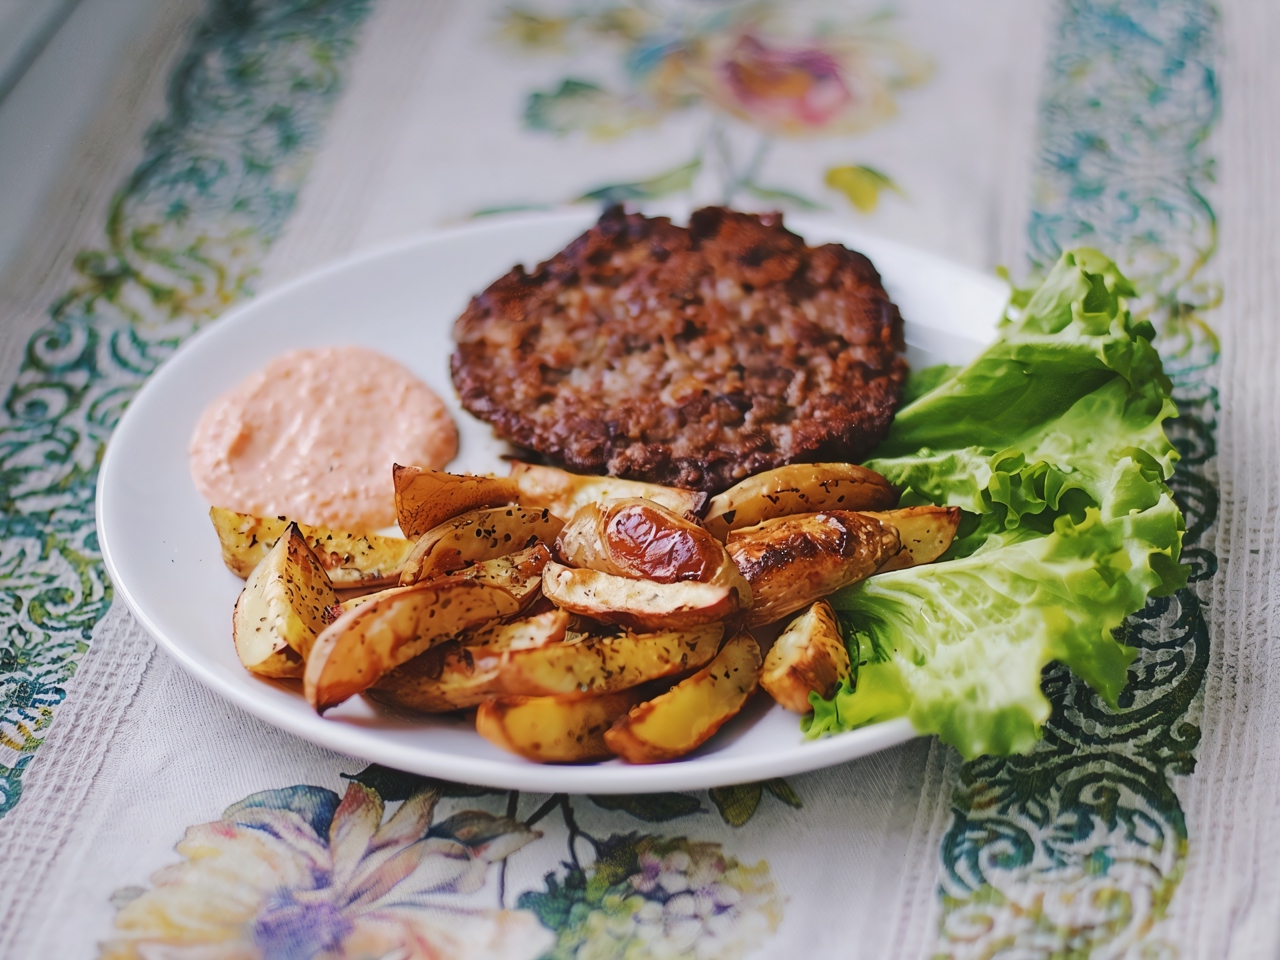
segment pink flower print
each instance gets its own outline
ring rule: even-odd
[[[844,78],[841,65],[832,55],[815,47],[792,49],[768,46],[752,34],[743,34],[730,50],[720,66],[721,77],[734,102],[725,105],[761,127],[782,132],[819,131],[841,116],[853,104],[854,96]]]

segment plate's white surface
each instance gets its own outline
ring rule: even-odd
[[[486,222],[424,238],[337,265],[255,299],[200,333],[159,369],[131,404],[109,444],[99,479],[97,514],[100,542],[115,588],[150,632],[195,677],[246,710],[275,725],[337,751],[405,770],[489,786],[533,791],[611,793],[703,788],[794,774],[862,756],[913,736],[907,720],[894,721],[816,741],[803,740],[797,718],[759,697],[702,749],[679,762],[635,767],[616,761],[590,766],[542,766],[503,752],[478,736],[466,718],[405,719],[356,698],[321,718],[310,710],[296,688],[256,678],[239,665],[230,636],[232,607],[243,583],[222,566],[217,538],[187,471],[187,441],[205,405],[283,350],[357,343],[380,350],[408,365],[443,397],[459,423],[462,450],[450,469],[477,472],[496,470],[502,446],[485,425],[460,410],[448,374],[451,324],[472,295],[519,261],[529,266],[551,255],[592,222],[594,212],[574,210]],[[998,281],[910,249],[824,221],[795,218],[788,224],[812,242],[840,241],[871,256],[907,322],[908,358],[914,365],[967,361],[990,339],[1008,292]]]

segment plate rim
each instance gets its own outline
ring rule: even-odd
[[[608,764],[540,764],[514,756],[500,761],[433,752],[380,738],[378,730],[279,710],[269,699],[255,696],[253,685],[233,682],[207,666],[157,625],[119,573],[107,507],[107,492],[121,455],[119,437],[128,436],[132,415],[165,381],[175,358],[199,349],[204,339],[243,322],[242,314],[254,313],[321,278],[424,245],[496,231],[518,225],[588,223],[598,216],[597,208],[563,207],[549,210],[501,215],[484,221],[419,232],[330,261],[233,306],[193,334],[148,376],[119,419],[106,445],[95,485],[95,522],[104,566],[116,593],[152,638],[191,676],[208,689],[266,723],[329,750],[414,773],[491,788],[529,791],[609,794],[700,789],[799,774],[853,760],[921,736],[905,716],[799,744],[795,750],[763,760],[747,754],[717,759],[714,753],[690,760],[646,765]],[[788,225],[803,235],[805,224],[822,225],[964,273],[997,289],[1001,281],[926,250],[870,234],[839,218],[789,216]]]

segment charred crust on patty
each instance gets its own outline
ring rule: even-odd
[[[714,206],[694,212],[687,228],[612,207],[589,230],[531,273],[519,265],[475,297],[455,325],[452,376],[465,410],[492,424],[499,436],[574,469],[718,492],[749,475],[787,463],[828,460],[858,461],[886,435],[906,376],[901,318],[868,258],[835,243],[811,247],[783,226],[781,214],[746,214]]]

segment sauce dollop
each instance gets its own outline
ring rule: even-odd
[[[395,523],[395,514],[391,467],[396,463],[442,468],[457,454],[458,430],[440,398],[401,364],[370,349],[350,346],[287,352],[206,407],[189,446],[190,471],[198,491],[213,505],[258,516],[276,516],[363,533]]]

